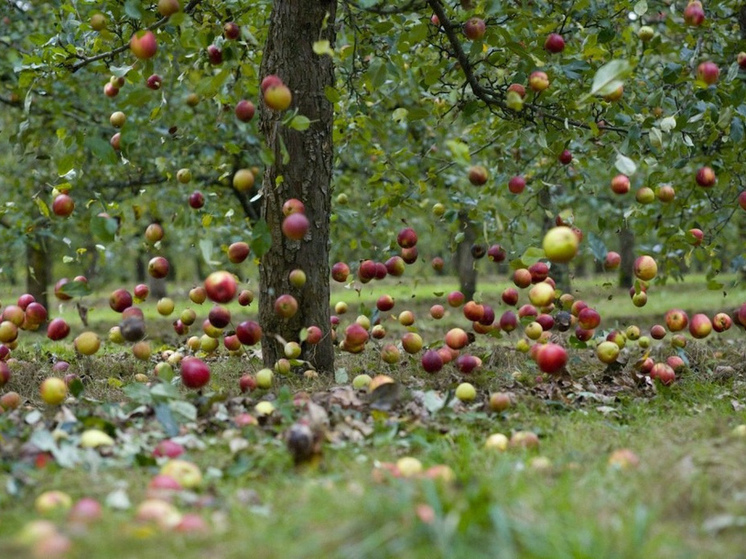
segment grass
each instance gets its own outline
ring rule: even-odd
[[[485,370],[469,378],[479,393],[473,405],[448,400],[462,377],[448,367],[433,377],[420,372],[416,359],[387,367],[371,353],[338,358],[338,378],[281,377],[272,389],[240,396],[236,389],[239,375],[260,365],[248,356],[212,359],[213,382],[203,395],[180,393],[165,402],[196,407],[197,419],[177,421],[180,440],[188,447],[186,457],[201,467],[205,481],[198,490],[181,492],[173,503],[183,512],[196,512],[210,527],[206,534],[178,534],[135,521],[135,509],[146,497],[147,485],[160,466],[150,457],[154,445],[165,437],[169,421],[155,415],[157,405],[143,405],[129,388],[134,372],[149,373],[152,366],[111,348],[92,358],[76,357],[67,343],[49,344],[30,336],[13,355],[19,359],[8,387],[27,399],[22,409],[0,415],[0,549],[0,557],[24,556],[30,549],[18,543],[17,535],[30,521],[40,518],[33,501],[43,491],[59,488],[75,498],[90,496],[104,503],[124,493],[132,506],[123,510],[107,506],[103,518],[87,530],[71,525],[63,513],[49,517],[73,543],[67,557],[160,558],[167,554],[188,558],[279,557],[406,558],[681,558],[741,556],[746,545],[746,478],[742,475],[746,438],[733,435],[733,428],[746,422],[746,371],[739,337],[689,343],[686,350],[689,368],[672,387],[649,385],[634,375],[632,365],[643,353],[631,345],[626,365],[603,371],[590,352],[575,351],[570,364],[573,379],[536,378],[537,369],[506,345],[496,349],[483,337],[471,349],[485,358]],[[660,322],[665,306],[710,312],[738,304],[743,292],[733,288],[724,304],[720,292],[705,292],[698,281],[653,288],[647,308],[634,310],[627,296],[596,281],[578,286],[581,295],[602,311],[605,323],[624,319],[628,307],[642,323]],[[294,400],[305,393],[329,415],[322,455],[317,463],[296,467],[285,444],[286,431],[306,413]],[[44,407],[35,391],[55,360],[64,358],[86,379],[84,396],[63,411]],[[367,395],[345,388],[355,373],[388,373],[404,387],[401,395],[388,412],[373,410]],[[384,466],[406,456],[417,457],[425,468],[444,464],[453,471],[453,480],[393,477]],[[488,450],[483,443],[492,432],[510,433],[530,429],[541,437],[538,450]],[[423,316],[435,293],[456,288],[452,281],[439,284],[402,284],[386,290],[401,300],[414,292],[416,314]],[[54,448],[76,464],[66,469],[52,462],[40,467],[28,442],[43,436],[58,440]],[[80,432],[92,426],[109,431],[118,442],[110,452],[79,449]],[[237,428],[233,418],[262,400],[272,400],[277,410],[259,425]],[[515,404],[504,413],[492,413],[483,406],[490,393],[498,390],[512,393]],[[608,465],[611,452],[630,448],[639,458],[639,467],[624,469]],[[335,288],[335,297],[372,304],[379,292],[366,289],[360,293]],[[498,297],[504,286],[497,282],[484,282],[483,296]],[[658,360],[673,352],[666,343],[652,351]],[[612,291],[625,302],[598,301]]]

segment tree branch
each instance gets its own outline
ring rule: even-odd
[[[497,107],[502,110],[505,115],[513,115],[531,122],[531,115],[541,119],[548,120],[587,130],[592,130],[590,125],[580,121],[546,112],[546,108],[532,103],[525,103],[523,107],[531,112],[530,116],[522,112],[513,111],[506,105],[501,93],[483,86],[474,72],[473,66],[465,52],[457,33],[457,29],[448,17],[440,0],[426,0],[439,20],[441,26],[449,42],[466,80],[475,96],[489,106]],[[604,126],[603,131],[611,131],[621,134],[627,134],[628,130],[624,128],[611,126]]]
[[[116,55],[126,51],[130,48],[129,43],[128,43],[110,51],[90,57],[82,57],[81,61],[68,67],[73,74],[80,69],[94,62],[115,56]],[[168,23],[170,17],[164,17],[145,29],[150,30],[154,30],[164,26]],[[188,5],[184,8],[184,13],[189,13],[193,11],[196,6],[202,2],[202,0],[191,0]]]
[[[418,11],[426,5],[424,2],[420,4],[417,0],[410,0],[410,2],[404,6],[400,7],[382,7],[378,6],[366,7],[361,6],[354,2],[350,1],[344,2],[347,4],[359,10],[380,15],[393,15],[411,12]]]

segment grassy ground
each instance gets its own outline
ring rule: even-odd
[[[75,498],[91,496],[106,504],[103,518],[86,530],[71,524],[63,512],[48,516],[73,543],[68,557],[162,558],[166,553],[186,558],[281,557],[466,557],[537,558],[742,557],[746,548],[746,477],[742,474],[746,438],[733,435],[733,428],[746,422],[746,371],[739,334],[717,341],[689,343],[685,352],[690,366],[672,387],[655,386],[633,372],[633,364],[644,352],[631,345],[624,366],[604,370],[587,350],[573,353],[569,378],[536,378],[536,370],[509,346],[492,347],[482,338],[471,350],[485,358],[485,370],[469,378],[479,391],[476,402],[467,405],[452,399],[452,390],[463,378],[450,368],[428,377],[410,360],[393,367],[382,364],[372,354],[340,357],[336,379],[278,378],[274,388],[241,396],[235,387],[242,372],[259,366],[244,356],[212,360],[213,384],[201,395],[179,393],[162,401],[193,404],[198,418],[178,422],[178,438],[187,448],[186,457],[200,466],[205,480],[197,490],[180,492],[173,502],[183,512],[195,512],[208,523],[205,534],[178,534],[135,521],[135,512],[159,466],[149,455],[173,424],[155,416],[152,394],[128,390],[134,372],[148,373],[151,366],[112,350],[94,358],[76,358],[65,344],[22,343],[8,389],[19,391],[28,401],[21,409],[0,416],[0,557],[24,556],[30,550],[16,541],[25,524],[42,516],[34,508],[34,499],[45,490],[60,489]],[[302,397],[306,393],[327,415],[322,456],[312,464],[296,467],[284,442],[289,428],[309,414]],[[73,369],[87,378],[82,398],[62,410],[43,407],[35,391],[57,358],[70,358]],[[704,292],[696,283],[656,288],[656,296],[693,312],[721,310],[722,292]],[[368,394],[351,390],[348,382],[359,372],[390,374],[402,386],[397,398],[384,395],[373,405]],[[405,456],[417,457],[426,469],[443,464],[453,471],[452,480],[396,477],[386,466]],[[540,436],[539,449],[498,451],[483,446],[488,435],[529,430]],[[94,426],[115,435],[116,446],[101,452],[80,448],[80,432]],[[237,428],[235,418],[262,400],[271,400],[277,410],[258,425]],[[55,438],[54,453],[72,467],[39,463],[28,441],[50,440]],[[515,404],[503,413],[490,412],[484,405],[491,391],[509,391]],[[639,459],[639,467],[620,468],[608,464],[612,451],[630,448]],[[417,313],[424,315],[432,293],[453,285],[417,285]],[[593,302],[609,287],[589,285],[582,294]],[[640,322],[659,322],[663,313],[645,307]],[[652,350],[657,359],[673,352],[666,343]],[[734,289],[724,306],[735,306],[744,295]],[[482,293],[499,293],[503,286],[489,284]],[[338,294],[356,302],[358,295],[346,289]],[[615,307],[632,307],[627,297]],[[124,494],[131,506],[121,508]],[[413,293],[410,285],[398,297]],[[603,311],[605,323],[614,321]]]

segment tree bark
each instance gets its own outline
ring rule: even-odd
[[[43,305],[48,309],[48,304],[47,287],[50,282],[50,259],[45,240],[37,236],[27,238],[26,247],[27,264],[26,287],[26,291],[34,297],[36,301]]]
[[[634,262],[635,258],[634,251],[634,233],[625,224],[619,233],[619,240],[620,244],[619,249],[621,260],[619,271],[619,287],[628,288],[634,284]]]
[[[329,372],[333,370],[334,353],[330,334],[329,287],[329,220],[331,208],[332,144],[333,106],[326,98],[325,87],[334,87],[334,70],[332,58],[326,55],[319,56],[313,52],[313,43],[327,39],[333,46],[336,0],[276,0],[272,8],[268,38],[261,67],[261,76],[277,74],[293,93],[292,107],[312,122],[306,131],[297,131],[280,123],[286,114],[270,110],[262,102],[260,127],[274,156],[274,163],[266,170],[263,182],[262,217],[268,224],[272,237],[271,249],[261,258],[260,276],[259,318],[263,329],[262,349],[265,366],[271,366],[279,358],[285,356],[276,335],[287,341],[296,340],[301,329],[311,325],[319,326],[325,334],[321,342],[313,346],[303,344],[302,357],[319,371]],[[303,202],[310,227],[304,239],[297,241],[286,239],[281,232],[283,202],[290,198],[298,198]],[[274,311],[274,300],[284,292],[292,295],[298,300],[298,312],[289,319],[279,317]],[[302,288],[291,288],[287,275],[295,267],[306,272],[307,282]],[[283,144],[287,154],[284,161]]]
[[[466,212],[459,212],[459,230],[464,233],[463,239],[457,246],[454,258],[454,263],[457,274],[459,278],[460,290],[464,294],[466,302],[472,300],[476,291],[477,279],[477,272],[474,259],[471,253],[471,247],[476,241],[477,237],[477,233],[474,225],[469,218]]]

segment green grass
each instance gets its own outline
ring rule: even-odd
[[[543,558],[737,557],[746,546],[743,462],[746,440],[732,435],[733,428],[746,422],[746,380],[740,334],[689,344],[685,351],[690,367],[672,387],[649,385],[633,374],[633,364],[644,352],[632,344],[625,352],[626,365],[604,371],[589,350],[573,352],[570,363],[571,379],[538,378],[535,366],[505,344],[495,347],[491,338],[479,337],[470,350],[484,358],[485,369],[467,379],[477,387],[478,400],[470,406],[453,401],[438,411],[424,405],[448,397],[463,378],[448,366],[435,376],[421,373],[416,356],[392,367],[379,362],[373,350],[361,356],[340,355],[338,378],[278,377],[274,388],[242,396],[237,392],[238,377],[261,366],[257,358],[219,356],[210,361],[214,380],[204,395],[182,391],[162,402],[196,406],[198,419],[179,422],[188,448],[187,457],[201,467],[205,480],[198,490],[181,494],[174,502],[181,511],[198,513],[210,526],[207,534],[183,535],[136,523],[134,510],[145,497],[147,484],[159,468],[149,456],[173,422],[128,397],[141,398],[145,386],[132,383],[134,373],[150,373],[153,364],[140,362],[110,343],[94,358],[77,357],[67,342],[50,344],[41,335],[23,337],[7,390],[17,390],[26,400],[21,410],[0,415],[0,557],[23,557],[29,550],[15,540],[25,524],[39,518],[33,500],[44,491],[59,488],[75,498],[90,496],[104,502],[114,491],[124,490],[132,506],[125,511],[106,507],[103,519],[86,531],[70,526],[63,515],[49,517],[72,541],[71,558],[106,557],[149,559],[178,554],[182,558],[282,557]],[[580,295],[601,310],[606,328],[633,315],[644,324],[660,321],[666,307],[710,312],[741,303],[744,291],[732,288],[725,303],[720,292],[703,291],[702,279],[652,288],[649,306],[635,310],[627,296],[598,279],[577,284]],[[329,426],[318,465],[295,467],[284,441],[286,431],[305,413],[293,397],[305,392],[329,414]],[[411,297],[426,342],[434,342],[442,328],[423,318],[436,294],[457,288],[452,279],[441,283],[404,283],[356,292],[335,286],[335,298],[370,306],[383,290],[400,299]],[[36,390],[57,359],[70,360],[72,370],[86,377],[84,397],[61,410],[44,406]],[[403,386],[401,398],[387,414],[371,409],[367,394],[337,389],[362,372],[389,374]],[[454,473],[453,481],[394,478],[383,466],[405,456],[417,457],[426,468],[446,464]],[[53,437],[75,462],[74,467],[36,466],[27,443],[32,436]],[[539,434],[539,450],[487,450],[483,443],[491,433],[509,434],[523,430]],[[93,427],[108,430],[118,442],[111,453],[82,450],[77,444],[82,430]],[[232,418],[268,398],[278,409],[263,425],[236,428]],[[484,405],[491,391],[512,392],[516,404],[501,415],[489,412]],[[624,470],[609,466],[609,455],[619,448],[629,448],[640,458],[640,467]],[[483,298],[497,298],[507,283],[484,281]],[[674,352],[665,342],[654,347],[651,355],[660,360]],[[113,315],[93,325],[103,333],[118,318]],[[387,321],[393,338],[400,332],[394,321]],[[536,469],[537,458],[548,460],[549,468]],[[169,318],[147,323],[168,327]],[[727,375],[720,366],[733,366]]]

